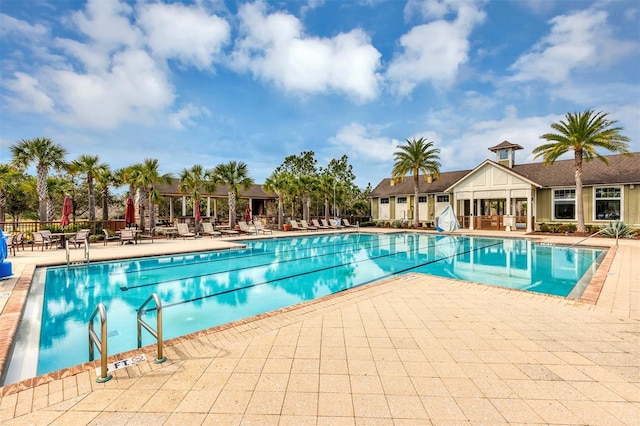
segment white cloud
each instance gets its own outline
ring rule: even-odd
[[[169,114],[168,120],[171,127],[178,129],[183,129],[186,127],[194,125],[193,117],[201,116],[203,115],[210,116],[209,111],[205,108],[199,108],[192,104],[188,104],[176,112]]]
[[[37,79],[22,72],[16,72],[13,79],[4,80],[4,85],[10,90],[18,96],[7,99],[14,109],[24,111],[32,111],[40,113],[53,111],[54,103],[50,97],[39,88],[39,83]]]
[[[593,67],[611,64],[617,59],[631,51],[638,48],[638,44],[614,39],[607,24],[608,12],[589,9],[566,15],[557,16],[550,20],[551,29],[550,34],[544,37],[527,53],[521,56],[510,68],[515,71],[512,81],[542,80],[555,84],[567,82],[573,72],[583,72]]]
[[[451,22],[441,19],[414,27],[400,38],[400,44],[403,51],[395,57],[388,67],[387,76],[396,92],[401,95],[408,95],[419,84],[430,80],[435,86],[448,86],[455,80],[459,67],[467,62],[470,45],[468,38],[475,26],[483,22],[486,14],[473,1],[463,2],[448,0],[438,1],[410,2],[404,12],[418,9],[424,18],[441,18],[449,14],[455,14],[456,18]]]
[[[241,25],[240,36],[231,57],[233,67],[240,71],[251,71],[257,78],[270,82],[287,91],[305,94],[320,93],[326,91],[345,93],[359,101],[367,101],[375,98],[378,93],[379,75],[375,72],[378,68],[381,55],[371,44],[369,38],[363,31],[356,29],[346,33],[341,33],[331,38],[308,37],[303,32],[302,25],[296,17],[283,12],[267,13],[265,4],[261,2],[243,5],[240,9],[239,14]]]
[[[366,127],[357,123],[353,123],[342,128],[334,137],[330,139],[330,143],[337,146],[341,149],[354,154],[360,159],[364,157],[379,161],[388,161],[393,158],[393,154],[400,142],[397,140],[377,135],[377,129],[372,127]]]
[[[188,65],[194,65],[201,69],[209,67],[219,53],[224,43],[228,42],[230,33],[230,26],[225,20],[215,15],[210,15],[203,9],[196,7],[188,7],[177,4],[166,4],[155,3],[140,6],[138,21],[148,37],[147,43],[154,53],[164,58],[176,58]]]
[[[24,21],[17,19],[5,14],[0,13],[0,35],[3,37],[7,37],[11,36],[15,38],[20,37],[31,40],[37,40],[45,37],[48,33],[48,29],[40,24],[36,24],[32,25]]]
[[[95,45],[99,46],[104,49],[111,50],[119,49],[124,46],[131,47],[138,47],[142,41],[142,36],[140,30],[131,24],[130,16],[134,10],[127,3],[114,0],[89,0],[86,5],[85,10],[76,12],[72,16],[73,23],[79,31],[89,37]]]

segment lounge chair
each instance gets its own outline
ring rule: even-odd
[[[245,221],[239,221],[238,224],[240,228],[240,232],[250,235],[256,234],[256,231],[252,230],[249,226]]]
[[[336,229],[343,228],[343,226],[338,224],[338,223],[336,219],[330,219],[329,222],[329,226],[332,228]]]
[[[272,234],[272,230],[270,229],[264,228],[264,227],[260,221],[256,221],[255,223],[254,221],[254,227],[256,231],[257,234],[261,234],[259,233],[265,234],[267,233]]]
[[[120,232],[120,241],[121,245],[131,242],[135,243],[136,241],[136,235],[134,230],[132,229],[122,229]]]
[[[41,251],[44,251],[44,248],[49,248],[50,244],[48,240],[43,237],[43,235],[39,232],[33,232],[32,235],[33,239],[32,246],[32,252],[35,246],[40,246],[42,247]]]
[[[81,244],[84,244],[86,240],[87,242],[89,237],[90,231],[89,229],[82,229],[77,232],[75,236],[74,236],[68,240],[71,244],[72,242],[76,248]]]
[[[216,236],[222,236],[221,232],[215,230],[212,223],[208,222],[203,222],[202,225],[202,229],[201,234],[211,236],[212,238]]]
[[[298,225],[298,224],[296,220],[291,219],[290,222],[291,227],[293,231],[302,231],[305,229]]]
[[[299,221],[303,229],[311,231],[317,231],[318,229],[317,227],[308,225],[307,221],[303,219]]]
[[[103,229],[104,237],[104,245],[106,246],[109,240],[110,241],[116,241],[120,239],[120,236],[118,235],[111,235],[108,231],[107,229]]]
[[[342,224],[346,227],[356,227],[359,225],[353,225],[349,223],[348,219],[342,219]]]
[[[338,229],[338,227],[331,224],[325,219],[321,219],[320,221],[325,228],[332,229]]]
[[[317,221],[319,220],[313,219],[312,222],[313,226],[314,226],[319,229],[327,229],[330,227],[323,225],[322,225]]]
[[[139,241],[146,240],[150,240],[153,244],[153,240],[155,235],[156,228],[152,226],[147,232],[143,232],[137,235],[138,242]]]
[[[177,223],[178,236],[184,238],[182,239],[191,238],[196,238],[196,234],[189,231],[188,225],[185,223]]]

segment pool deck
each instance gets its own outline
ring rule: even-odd
[[[278,425],[579,424],[602,425],[636,425],[640,415],[640,240],[620,240],[619,248],[614,248],[592,281],[591,294],[579,301],[418,274],[410,274],[170,341],[165,348],[167,362],[154,365],[155,346],[141,349],[148,361],[115,372],[113,380],[99,384],[94,370],[88,364],[17,384],[0,387],[0,422],[4,425],[137,424],[224,425],[257,424]],[[65,250],[32,251],[28,249],[10,257],[15,275],[0,282],[0,356],[10,345],[9,332],[17,324],[34,265],[65,263]],[[91,260],[233,247],[237,238],[204,238],[196,240],[161,240],[128,246],[92,244]],[[548,243],[571,244],[580,240],[570,236],[539,237]],[[525,236],[521,233],[464,231],[464,235]],[[614,246],[614,240],[594,238],[582,244]],[[71,252],[79,261],[83,251],[77,248]],[[274,232],[275,236],[303,235]]]

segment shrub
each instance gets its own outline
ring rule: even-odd
[[[398,228],[402,227],[402,221],[398,220],[394,220],[392,224],[392,225],[394,228]]]
[[[547,224],[546,223],[542,223],[541,225],[540,223],[540,231],[543,232],[550,232],[550,226]]]

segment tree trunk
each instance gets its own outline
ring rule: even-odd
[[[37,169],[37,191],[39,203],[39,218],[40,222],[47,222],[47,182],[48,169],[46,166],[38,164]]]
[[[236,201],[235,196],[233,192],[228,192],[229,208],[229,225],[232,230],[235,227],[236,223]]]
[[[325,212],[324,217],[325,215],[325,220],[329,221],[330,211],[329,203],[329,199],[328,195],[325,194],[324,200],[325,202]]]
[[[284,217],[283,219],[284,214],[283,203],[283,197],[279,195],[278,200],[278,229],[281,230],[283,229],[283,223]]]
[[[419,219],[418,204],[419,182],[419,171],[418,173],[414,173],[414,198],[413,202],[414,208],[414,224],[415,228],[420,226]]]
[[[109,193],[108,189],[106,189],[102,191],[102,217],[103,221],[108,221],[109,217],[108,207]]]
[[[5,191],[0,191],[0,222],[5,222],[6,216],[5,210],[6,200],[6,196],[4,192]]]
[[[93,176],[90,174],[88,174],[87,177],[88,192],[89,202],[89,219],[91,222],[95,221],[95,198],[93,180]]]
[[[52,221],[54,220],[55,210],[55,205],[54,200],[49,197],[48,196],[47,203],[47,221]]]
[[[575,171],[576,193],[576,212],[577,228],[577,232],[583,233],[586,232],[584,214],[583,192],[581,176],[583,159],[582,154],[582,150],[575,150]]]

